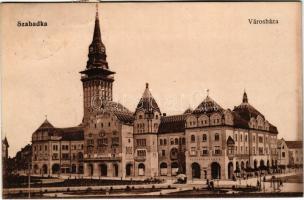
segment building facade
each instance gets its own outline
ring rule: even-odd
[[[57,176],[61,174],[64,175],[72,175],[83,174],[83,150],[84,146],[83,127],[81,126],[65,128],[57,128],[52,125],[47,119],[41,125],[32,135],[32,173],[37,175],[48,176],[50,175]]]
[[[302,141],[286,141],[282,138],[277,142],[278,154],[278,164],[286,167],[289,166],[291,167],[303,165],[303,145]]]
[[[182,173],[193,179],[229,179],[236,173],[240,173],[249,168],[255,168],[274,165],[277,159],[277,129],[258,111],[249,103],[246,92],[243,93],[243,102],[232,110],[223,108],[208,95],[195,110],[188,109],[180,115],[167,116],[161,111],[147,84],[134,112],[129,110],[119,103],[113,101],[113,88],[115,72],[111,71],[110,66],[107,61],[106,49],[101,37],[98,12],[97,10],[92,42],[89,46],[88,60],[84,70],[80,72],[83,89],[83,104],[84,112],[83,121],[79,126],[66,128],[56,128],[46,120],[33,134],[32,141],[33,146],[32,169],[34,174],[58,175],[63,174],[81,174],[86,177],[108,177],[127,178],[170,177]]]

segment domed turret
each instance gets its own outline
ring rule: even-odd
[[[244,90],[242,102],[239,106],[235,107],[233,111],[237,112],[241,117],[247,121],[250,121],[251,117],[252,117],[256,118],[259,114],[263,119],[265,119],[264,115],[263,115],[256,109],[251,105],[249,104],[247,94]]]

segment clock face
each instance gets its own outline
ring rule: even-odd
[[[103,105],[103,101],[101,96],[99,95],[94,95],[91,100],[91,108],[96,111],[98,111],[102,109]]]

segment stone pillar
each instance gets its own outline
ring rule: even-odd
[[[95,177],[99,177],[100,176],[100,172],[99,163],[94,163],[93,166],[93,176]]]
[[[89,176],[89,168],[88,170],[89,166],[88,168],[88,163],[84,163],[83,168],[83,175],[85,176]]]

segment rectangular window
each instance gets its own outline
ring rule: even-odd
[[[165,154],[165,150],[162,150],[162,156],[163,156],[167,155]]]
[[[65,153],[62,154],[62,159],[65,160],[69,160],[69,154]]]
[[[195,147],[191,147],[190,155],[195,156],[196,154],[196,148]]]
[[[262,155],[263,153],[263,147],[259,147],[259,154]]]
[[[207,134],[203,134],[202,139],[203,142],[206,142],[207,140]]]
[[[137,156],[146,156],[146,151],[144,150],[137,150]]]
[[[282,152],[282,157],[285,158],[285,152]]]
[[[136,139],[137,146],[146,146],[146,139]]]
[[[208,154],[208,147],[203,147],[202,154],[202,155],[207,156]]]
[[[119,145],[119,137],[113,137],[112,140],[112,145]]]
[[[133,150],[132,147],[126,147],[126,154],[133,154]]]
[[[94,146],[94,139],[88,139],[87,142],[88,145],[90,146]]]
[[[253,141],[254,143],[255,141],[255,137],[254,135],[252,139]]]
[[[263,143],[263,137],[261,136],[259,136],[259,143]]]
[[[219,134],[217,132],[214,137],[215,142],[216,141],[219,141]]]
[[[52,160],[58,160],[59,158],[58,157],[58,153],[53,153],[52,158]]]
[[[195,142],[195,135],[191,135],[191,141],[192,143]]]
[[[238,135],[236,133],[234,138],[237,143],[238,137]]]
[[[214,146],[214,154],[216,155],[220,155],[221,153],[220,146]]]
[[[99,147],[103,146],[107,146],[108,144],[108,138],[100,138],[102,139],[98,139],[97,142],[97,143]]]
[[[58,145],[53,145],[53,150],[56,151],[58,150]]]

